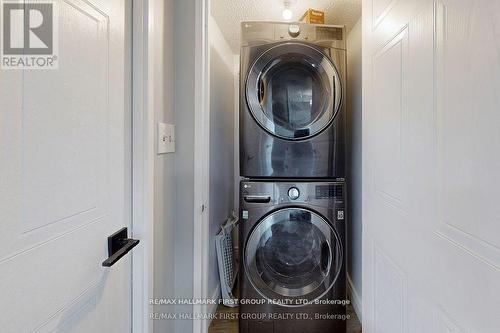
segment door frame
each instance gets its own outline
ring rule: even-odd
[[[207,299],[213,296],[208,294],[208,271],[210,242],[209,228],[210,192],[209,188],[210,168],[210,60],[209,26],[210,0],[200,0],[195,3],[195,83],[194,93],[195,99],[194,122],[194,130],[195,134],[194,143],[194,228],[193,241],[193,299]],[[207,319],[193,320],[193,333],[207,333],[211,321]],[[192,313],[208,313],[209,306],[205,304],[194,304]]]
[[[152,332],[153,327],[150,323],[149,318],[150,309],[149,300],[153,295],[153,255],[154,197],[155,125],[153,102],[153,71],[153,46],[151,42],[153,38],[153,31],[152,8],[150,0],[133,0],[132,11],[132,132],[132,225],[131,232],[133,237],[141,240],[142,244],[132,251],[132,332]]]

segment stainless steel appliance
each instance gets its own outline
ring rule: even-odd
[[[345,182],[280,181],[255,181],[243,180],[240,185],[240,237],[242,242],[240,278],[240,333],[326,333],[345,332],[346,268],[345,235]]]
[[[345,33],[343,26],[332,26],[295,23],[243,22],[242,27],[242,38],[240,80],[240,173],[242,177],[253,178],[345,178],[345,119],[345,90],[346,66]]]

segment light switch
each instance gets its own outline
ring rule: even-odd
[[[175,125],[163,123],[158,123],[158,141],[157,148],[158,154],[162,154],[175,152]]]

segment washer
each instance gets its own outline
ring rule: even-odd
[[[346,298],[345,182],[277,181],[250,181],[246,180],[241,182],[240,195],[241,219],[240,230],[241,250],[240,263],[240,333],[324,333],[345,332]]]
[[[345,88],[346,66],[345,35],[344,26],[315,25],[300,23],[242,22],[242,43],[240,65],[240,175],[247,178],[345,178]]]

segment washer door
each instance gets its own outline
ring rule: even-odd
[[[342,265],[342,248],[340,240],[337,234],[327,221],[314,212],[301,208],[287,208],[275,212],[262,219],[250,235],[245,249],[244,258],[245,269],[249,279],[254,287],[261,295],[269,300],[278,300],[280,305],[296,306],[303,305],[304,300],[313,301],[325,295],[334,284],[340,272]]]
[[[270,133],[278,137],[289,140],[303,140],[318,134],[328,126],[335,117],[341,107],[342,91],[340,77],[335,67],[327,56],[317,49],[306,44],[294,43],[284,43],[271,48],[260,56],[252,66],[247,76],[246,89],[246,97],[249,108],[253,116],[260,125]]]

